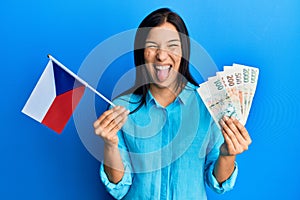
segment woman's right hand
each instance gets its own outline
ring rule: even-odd
[[[106,145],[111,146],[117,146],[119,141],[118,138],[117,133],[122,127],[125,123],[127,119],[128,115],[130,111],[125,109],[126,108],[119,106],[117,106],[113,108],[104,112],[94,123],[95,134],[101,137],[104,141]]]

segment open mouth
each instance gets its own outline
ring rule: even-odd
[[[170,72],[172,66],[170,65],[154,65],[154,67],[156,71],[156,75],[157,79],[161,82],[165,81],[169,76]]]

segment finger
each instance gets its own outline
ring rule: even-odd
[[[127,117],[130,112],[129,110],[125,110],[124,108],[117,108],[116,111],[115,111],[111,113],[106,117],[105,117],[99,125],[99,126],[95,128],[95,133],[106,140],[110,140],[110,138],[116,133],[111,133],[111,131],[115,126],[119,124],[120,121],[122,121],[122,117],[121,116]],[[117,117],[111,120],[109,118],[113,116],[113,114],[118,116]],[[120,110],[124,110],[124,112],[120,112],[122,113],[118,115],[114,113],[118,112],[119,114]],[[108,125],[105,123],[102,122],[106,120],[107,122],[111,121],[110,122]]]
[[[240,132],[236,126],[236,125],[233,120],[232,118],[224,117],[224,119],[228,119],[225,122],[230,129],[235,135],[236,138],[239,143],[239,144],[243,146],[248,145],[247,142],[242,136]]]
[[[125,123],[127,120],[127,116],[121,120],[118,124],[111,129],[111,132],[113,132],[117,133]]]
[[[108,133],[105,129],[102,129],[104,128],[100,126],[95,129],[95,134],[103,138],[106,138]]]
[[[233,154],[237,154],[241,153],[249,148],[247,143],[240,134],[235,126],[232,121],[232,120],[227,117],[224,117],[224,119],[227,119],[223,126],[225,131],[231,140],[234,146],[234,150],[235,150]],[[233,132],[235,131],[231,129],[234,129],[238,132]]]
[[[234,122],[234,119],[227,118],[226,122],[225,122],[226,124],[231,130],[235,135],[236,139],[237,139],[238,143],[234,143],[236,149],[236,153],[241,153],[246,150],[248,150],[249,142],[242,137],[242,133],[238,129],[235,123],[239,123],[238,121]]]
[[[109,115],[113,112],[120,108],[120,106],[117,106],[113,108],[106,111],[95,121],[93,125],[94,125],[94,128],[96,128],[100,125],[101,121],[102,121]]]
[[[249,134],[246,128],[235,118],[233,118],[233,122],[234,122],[237,128],[241,134],[242,137],[247,141],[248,145],[252,142]]]
[[[234,145],[226,132],[227,131],[222,130],[222,134],[226,143],[227,147],[227,151],[229,155],[232,155],[232,152],[235,152],[235,148]]]
[[[234,124],[232,118],[230,118],[226,116],[224,116],[223,119],[224,121],[230,129],[231,129],[233,133],[238,133],[239,131],[237,127],[235,126],[235,122]]]
[[[222,130],[225,131],[225,132],[228,136],[230,140],[233,144],[234,145],[234,149],[237,150],[239,147],[239,142],[238,142],[236,137],[235,135],[224,121],[222,118],[220,121],[221,127],[222,125]]]
[[[130,111],[126,110],[125,111],[112,121],[107,128],[107,129],[110,133],[113,129],[117,129],[117,130],[121,129],[121,128],[127,119],[128,115]]]
[[[97,127],[96,129],[95,127],[95,134],[99,136],[103,135],[101,134],[103,131],[101,127]]]
[[[110,124],[111,123],[120,115],[126,110],[124,107],[119,107],[121,108],[118,108],[108,115],[100,122],[100,125],[104,127],[105,128],[109,126]]]
[[[111,126],[111,123],[113,124],[117,124],[123,119],[121,118],[127,117],[130,112],[131,111],[122,108],[121,111],[116,114],[115,113],[115,117],[110,123],[110,124],[107,125],[110,126]]]

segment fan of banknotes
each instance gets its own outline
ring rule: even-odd
[[[211,115],[220,129],[219,123],[220,119],[225,115],[229,116],[233,116],[239,120],[245,126],[248,117],[257,85],[259,70],[258,68],[237,64],[234,64],[231,66],[224,66],[224,70],[216,73],[216,76],[210,77],[207,82],[202,83],[198,89],[199,94]]]

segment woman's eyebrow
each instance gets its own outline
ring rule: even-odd
[[[157,44],[156,42],[152,41],[147,41],[144,43],[148,44],[146,43]]]
[[[168,43],[173,42],[180,42],[180,40],[178,39],[171,39],[173,40],[169,40]]]

